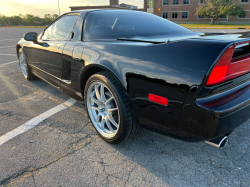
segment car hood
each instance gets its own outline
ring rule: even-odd
[[[194,32],[192,33],[188,33],[174,34],[155,36],[143,36],[123,37],[117,39],[119,40],[128,41],[156,43],[170,43],[184,40],[191,39],[213,40],[224,41],[229,42],[236,41],[241,41],[246,39],[250,39],[250,32],[240,33],[229,34],[225,33],[206,33],[198,32]]]

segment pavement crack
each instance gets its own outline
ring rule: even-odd
[[[33,166],[27,167],[19,171],[4,179],[0,181],[0,186],[8,184],[14,180],[20,178],[26,178],[26,177],[34,175],[33,173],[46,168],[55,163],[75,153],[76,152],[92,143],[93,138],[89,137],[91,136],[87,136],[84,138],[78,138],[78,140],[68,146],[70,150],[70,151],[60,157],[49,163],[37,168],[31,167]],[[35,182],[34,176],[33,178],[34,182]]]
[[[32,173],[32,177],[34,184],[35,187],[36,187],[36,183],[34,175],[34,173]]]
[[[11,180],[18,178],[26,174],[31,173],[29,174],[34,173],[32,172],[36,170],[34,168],[30,166],[31,167],[27,167],[19,171],[4,179],[0,181],[0,185],[4,185],[8,184]]]

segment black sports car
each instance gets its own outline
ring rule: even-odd
[[[85,105],[90,119],[98,135],[107,142],[114,143],[119,143],[132,137],[144,127],[188,141],[205,141],[218,147],[222,147],[227,141],[227,137],[234,129],[247,120],[250,116],[250,33],[240,34],[207,34],[191,31],[167,20],[151,14],[143,12],[126,10],[84,10],[66,13],[49,25],[39,36],[35,33],[26,33],[15,48],[20,61],[20,66],[24,76],[28,80],[40,78],[59,89],[66,94]]]

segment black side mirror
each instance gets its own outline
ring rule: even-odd
[[[27,41],[34,41],[32,42],[37,43],[37,38],[38,36],[36,32],[29,32],[31,33],[27,33],[24,35],[24,39]]]

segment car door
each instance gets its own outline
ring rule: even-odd
[[[62,79],[63,65],[62,52],[66,42],[70,40],[72,36],[72,30],[77,19],[80,16],[76,14],[68,14],[59,18],[46,29],[38,40],[38,43],[33,43],[29,45],[28,52],[28,60],[29,64],[33,69],[38,76],[46,80],[54,85],[54,86],[59,87]]]

